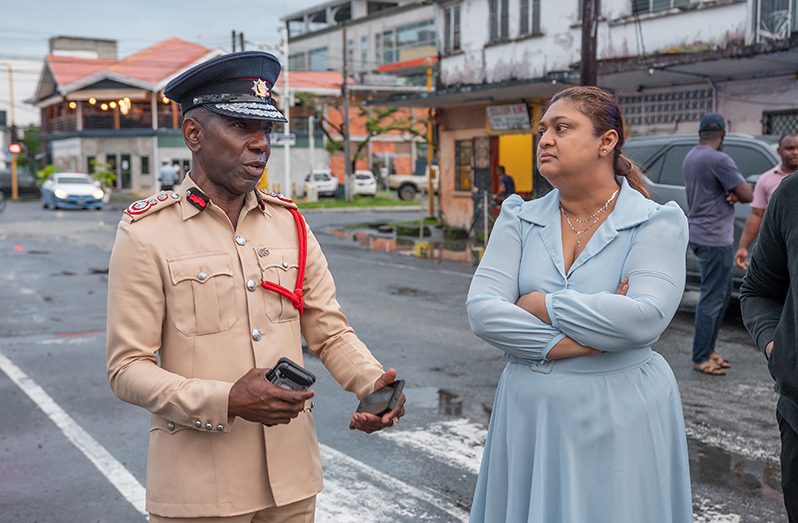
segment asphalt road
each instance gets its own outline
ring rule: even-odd
[[[135,522],[145,520],[141,512],[149,415],[143,410],[118,401],[107,387],[104,364],[105,293],[107,264],[120,208],[101,211],[44,211],[34,202],[11,204],[0,217],[0,417],[0,518],[4,522],[60,522],[64,521]],[[357,402],[334,383],[318,361],[308,356],[307,365],[318,377],[315,416],[322,445],[326,488],[319,500],[318,521],[349,522],[465,521],[469,507],[496,382],[502,367],[501,354],[472,335],[466,322],[464,301],[472,271],[469,267],[371,252],[324,233],[331,224],[373,222],[415,218],[418,212],[306,213],[307,219],[321,241],[337,283],[339,299],[359,335],[386,366],[395,366],[407,381],[408,413],[397,428],[371,436],[347,430],[348,419]],[[655,347],[671,363],[680,385],[690,445],[696,522],[783,522],[778,465],[778,432],[774,417],[775,395],[762,356],[755,352],[737,316],[731,312],[723,326],[718,350],[734,364],[728,377],[709,377],[692,371],[690,357],[692,329],[691,296],[686,296],[682,309]]]

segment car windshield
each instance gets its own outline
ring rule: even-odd
[[[367,174],[357,174],[356,177],[359,180],[367,180],[371,179],[371,176]]]
[[[93,182],[87,178],[77,177],[60,177],[57,179],[57,183],[70,184],[90,184]]]

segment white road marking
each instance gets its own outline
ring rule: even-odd
[[[419,500],[439,509],[458,521],[468,521],[468,512],[458,507],[438,494],[409,485],[388,475],[383,472],[325,445],[321,445],[321,454],[325,469],[325,489],[318,497],[317,521],[321,523],[335,523],[390,522],[395,521],[400,517],[409,517],[413,521],[423,521],[430,515],[416,502]]]
[[[26,374],[6,357],[0,353],[0,368],[56,425],[69,440],[85,455],[106,478],[135,509],[142,514],[146,514],[145,507],[145,489],[131,473],[103,447],[81,427],[37,384]]]
[[[470,422],[466,419],[452,420],[436,423],[424,428],[405,430],[379,431],[378,435],[393,442],[398,445],[413,448],[431,456],[438,461],[445,463],[453,467],[464,469],[473,474],[478,474],[487,432],[482,426]]]

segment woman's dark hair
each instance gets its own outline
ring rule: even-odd
[[[579,111],[590,119],[594,127],[595,136],[599,136],[610,130],[615,130],[618,134],[618,141],[613,152],[613,166],[615,174],[626,178],[630,186],[649,198],[650,194],[639,166],[621,153],[625,138],[623,119],[619,105],[614,95],[606,90],[590,86],[580,86],[566,89],[556,94],[549,102],[549,106],[561,100],[573,103]]]

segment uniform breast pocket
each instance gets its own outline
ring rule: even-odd
[[[277,284],[292,292],[296,289],[298,269],[298,248],[275,248],[271,247],[258,250],[258,259],[260,264],[263,280]],[[295,320],[299,318],[299,313],[290,300],[271,290],[262,289],[266,314],[272,322],[282,322]]]
[[[215,253],[198,256],[182,257],[168,261],[172,287],[167,292],[169,314],[177,329],[188,336],[210,334],[229,330],[238,320],[238,314],[235,298],[232,264],[228,253]]]

